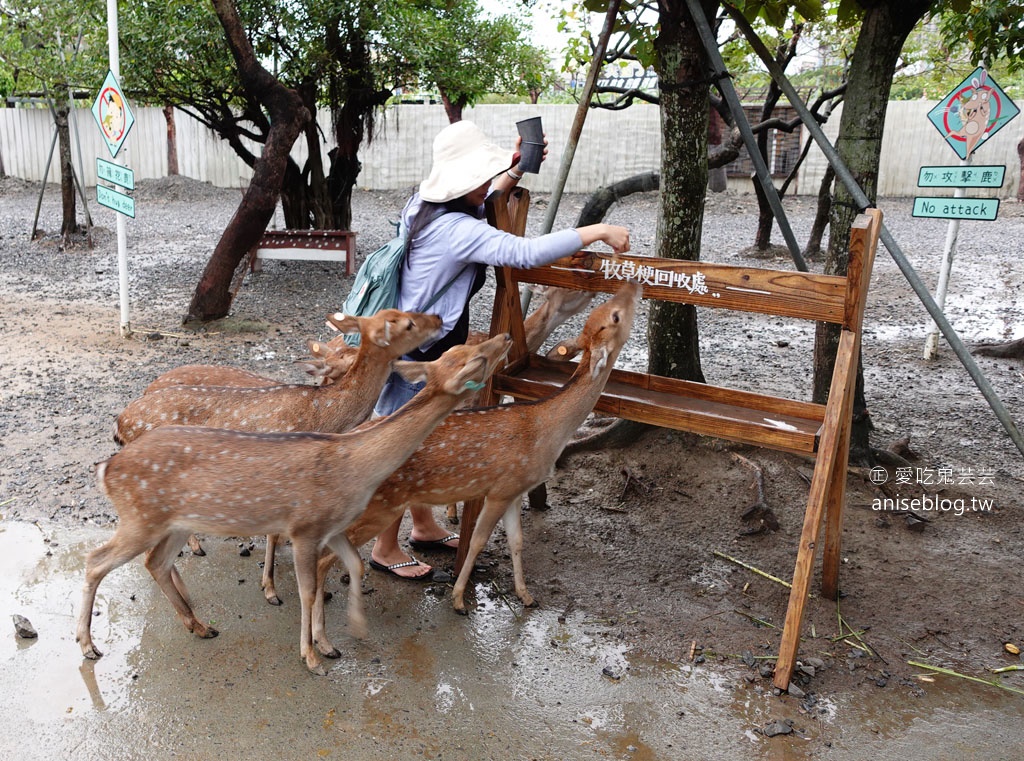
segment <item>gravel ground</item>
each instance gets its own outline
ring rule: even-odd
[[[116,451],[110,435],[115,416],[158,373],[182,364],[212,362],[240,366],[289,381],[306,379],[291,363],[305,354],[305,339],[323,336],[323,315],[338,308],[351,285],[339,264],[271,261],[245,280],[230,318],[190,334],[179,324],[203,267],[239,199],[239,193],[177,178],[142,183],[136,193],[138,218],[128,223],[132,339],[118,336],[118,273],[113,213],[94,205],[93,246],[59,250],[51,233],[59,227],[59,193],[47,187],[39,226],[48,233],[29,243],[39,186],[0,179],[0,292],[4,296],[2,386],[0,393],[0,508],[7,519],[108,526],[116,519],[93,483],[93,464]],[[547,605],[585,607],[598,617],[617,620],[653,656],[679,658],[694,640],[721,653],[750,648],[750,619],[719,614],[721,608],[749,607],[758,617],[781,621],[786,601],[771,584],[743,575],[710,555],[715,548],[742,554],[754,565],[785,575],[791,570],[806,492],[806,462],[765,451],[733,448],[666,431],[653,431],[626,449],[576,454],[549,482],[553,510],[526,514],[527,572]],[[877,448],[906,437],[927,473],[973,473],[972,483],[916,489],[958,498],[995,498],[996,509],[984,517],[935,514],[921,534],[870,511],[871,485],[852,474],[845,544],[849,554],[847,616],[871,629],[896,674],[908,640],[946,663],[969,669],[1000,663],[1001,643],[1022,637],[1019,606],[1011,617],[997,610],[1000,601],[1020,601],[1019,583],[1004,572],[1019,567],[1020,519],[1021,457],[960,364],[945,345],[934,363],[921,360],[926,313],[886,252],[880,250],[871,286],[863,355]],[[967,342],[1024,336],[1024,297],[1020,277],[1024,207],[1007,201],[997,223],[964,223],[946,311]],[[807,397],[814,326],[734,315],[701,315],[704,374],[718,383]],[[754,263],[744,251],[753,238],[756,210],[752,197],[724,194],[708,198],[703,259],[788,268],[785,257]],[[930,288],[936,279],[946,227],[942,221],[912,219],[910,199],[885,199],[886,223]],[[407,192],[359,191],[352,202],[360,258],[390,238]],[[655,239],[656,194],[642,194],[617,203],[606,220],[630,226],[635,251],[649,252]],[[750,464],[762,470],[767,497],[782,525],[782,533],[739,539],[739,516],[752,499]],[[1018,361],[978,359],[1003,402],[1019,421],[1024,407],[1024,381]],[[875,678],[837,667],[815,677],[817,688],[848,689]],[[646,362],[643,314],[619,365],[642,369]],[[798,240],[805,239],[814,213],[811,199],[786,201]],[[817,624],[819,636],[834,629],[834,608],[811,604],[804,629]],[[487,552],[502,583],[511,576],[503,544],[494,538]],[[955,561],[961,570],[953,578],[929,579],[929,593],[920,595],[919,576]],[[556,225],[571,225],[586,198],[565,196]],[[488,290],[477,301],[475,328],[488,328]],[[529,230],[539,227],[546,198],[537,197]],[[778,635],[753,634],[770,646]],[[929,639],[929,632],[944,632],[941,645]]]

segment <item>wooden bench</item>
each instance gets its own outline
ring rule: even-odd
[[[266,230],[260,241],[250,254],[250,267],[253,272],[259,269],[259,260],[268,259],[332,261],[345,261],[345,276],[354,274],[355,240],[355,233],[350,231],[334,230],[286,230]]]
[[[530,270],[497,269],[497,285],[491,333],[510,331],[514,340],[506,368],[492,378],[492,402],[504,394],[529,401],[551,394],[572,374],[576,363],[552,361],[526,351],[518,284],[529,283],[612,293],[623,278],[631,277],[644,283],[644,298],[832,323],[842,327],[827,405],[615,369],[595,409],[608,415],[813,457],[815,464],[793,576],[792,586],[774,679],[775,686],[787,690],[795,663],[804,606],[808,595],[820,528],[825,521],[822,592],[829,599],[837,598],[841,532],[853,400],[867,288],[881,227],[881,211],[870,209],[857,217],[851,231],[848,272],[846,277],[629,255],[615,256],[590,252]],[[489,211],[493,225],[522,235],[529,195],[518,189],[506,203],[495,203]],[[470,535],[480,505],[466,505],[464,535]]]

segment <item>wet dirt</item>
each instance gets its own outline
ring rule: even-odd
[[[807,697],[775,696],[762,668],[776,651],[788,594],[784,587],[721,557],[727,555],[783,579],[791,575],[811,465],[798,458],[655,429],[626,446],[571,454],[548,481],[550,510],[523,509],[525,574],[541,607],[525,611],[511,594],[511,567],[501,529],[492,537],[475,578],[470,617],[454,616],[447,587],[404,584],[371,572],[363,581],[371,633],[364,643],[346,637],[343,584],[334,573],[327,622],[343,654],[323,679],[308,674],[298,656],[298,607],[286,549],[278,572],[285,606],[267,606],[258,587],[263,539],[206,539],[207,558],[184,555],[178,563],[202,617],[216,622],[220,637],[200,641],[185,631],[138,561],[113,572],[100,587],[93,632],[104,658],[85,662],[73,637],[86,553],[107,539],[117,518],[94,485],[93,464],[117,451],[109,436],[115,415],[157,374],[180,364],[217,361],[300,382],[304,376],[292,365],[349,289],[339,265],[271,261],[244,282],[231,319],[195,334],[181,330],[180,315],[238,195],[181,179],[151,184],[138,192],[140,216],[130,227],[133,338],[119,338],[114,220],[97,209],[96,247],[59,251],[51,237],[27,241],[38,186],[0,181],[0,293],[3,297],[0,408],[0,614],[27,616],[40,633],[35,641],[0,634],[1,756],[28,758],[210,758],[228,756],[472,759],[721,759],[744,758],[1013,759],[1024,757],[1024,694],[928,671],[913,660],[1024,691],[1024,673],[992,671],[1021,662],[1003,647],[1024,642],[1021,533],[1022,459],[948,346],[931,363],[921,359],[926,315],[886,252],[879,250],[865,323],[864,371],[877,448],[910,436],[912,474],[890,472],[883,488],[856,469],[849,474],[840,604],[813,597],[807,605],[797,684]],[[997,223],[966,224],[946,312],[968,342],[1017,338],[1024,330],[1021,266],[1024,208],[1007,202]],[[796,322],[702,314],[702,363],[717,383],[807,397],[814,328]],[[752,237],[755,206],[744,196],[711,196],[704,241],[708,260],[787,267],[785,259],[756,262],[742,251]],[[910,217],[908,199],[880,203],[892,231],[929,285],[935,279],[946,225]],[[386,240],[404,195],[360,191],[354,201],[360,256]],[[1024,409],[1024,378],[1019,361],[978,358],[978,363],[1018,422]],[[654,195],[617,203],[607,220],[630,225],[637,250],[652,245]],[[950,507],[923,513],[924,531],[910,530],[905,515],[872,509],[876,499],[927,496]],[[750,535],[741,516],[754,499],[758,471],[780,530]],[[619,364],[643,368],[643,315]],[[798,238],[806,234],[814,206],[787,200]],[[569,225],[584,198],[567,197],[559,216]],[[42,226],[54,230],[58,213],[51,193]],[[473,317],[486,328],[489,303],[485,291]],[[991,500],[988,511],[956,510]],[[446,568],[450,556],[424,557]]]
[[[909,703],[901,690],[876,690],[865,698],[841,693],[813,701],[774,696],[748,681],[741,666],[652,659],[610,622],[584,612],[518,611],[480,581],[476,586],[477,605],[469,619],[452,615],[444,589],[398,585],[370,578],[364,590],[372,626],[367,641],[337,638],[345,653],[322,679],[309,675],[296,652],[297,610],[291,599],[278,609],[263,603],[255,561],[238,555],[237,541],[207,540],[208,558],[184,557],[179,566],[191,589],[202,594],[201,608],[222,634],[213,640],[198,640],[182,628],[140,564],[132,563],[111,575],[101,589],[92,626],[105,655],[97,662],[82,659],[72,631],[81,585],[83,555],[108,535],[100,529],[47,530],[9,521],[0,531],[0,607],[28,612],[40,636],[33,640],[0,637],[3,736],[0,746],[7,758],[123,759],[249,757],[395,759],[646,759],[944,758],[1013,759],[1024,749],[1013,725],[1019,721],[1020,698],[965,681],[930,687]],[[331,631],[344,631],[343,606],[328,604]],[[791,733],[768,738],[762,732],[777,723]]]

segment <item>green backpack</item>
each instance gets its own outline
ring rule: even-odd
[[[404,234],[401,234],[367,256],[357,272],[350,293],[344,302],[341,310],[344,314],[356,316],[370,316],[383,309],[397,308],[402,267],[404,263],[406,243]],[[465,270],[465,268],[458,273],[423,307],[423,311],[429,310]],[[359,345],[360,338],[358,334],[346,336],[345,341],[352,346]]]

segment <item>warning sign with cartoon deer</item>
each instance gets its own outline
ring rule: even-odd
[[[942,99],[928,114],[928,118],[961,159],[965,160],[980,146],[1019,113],[1018,108],[983,67],[979,67]]]

